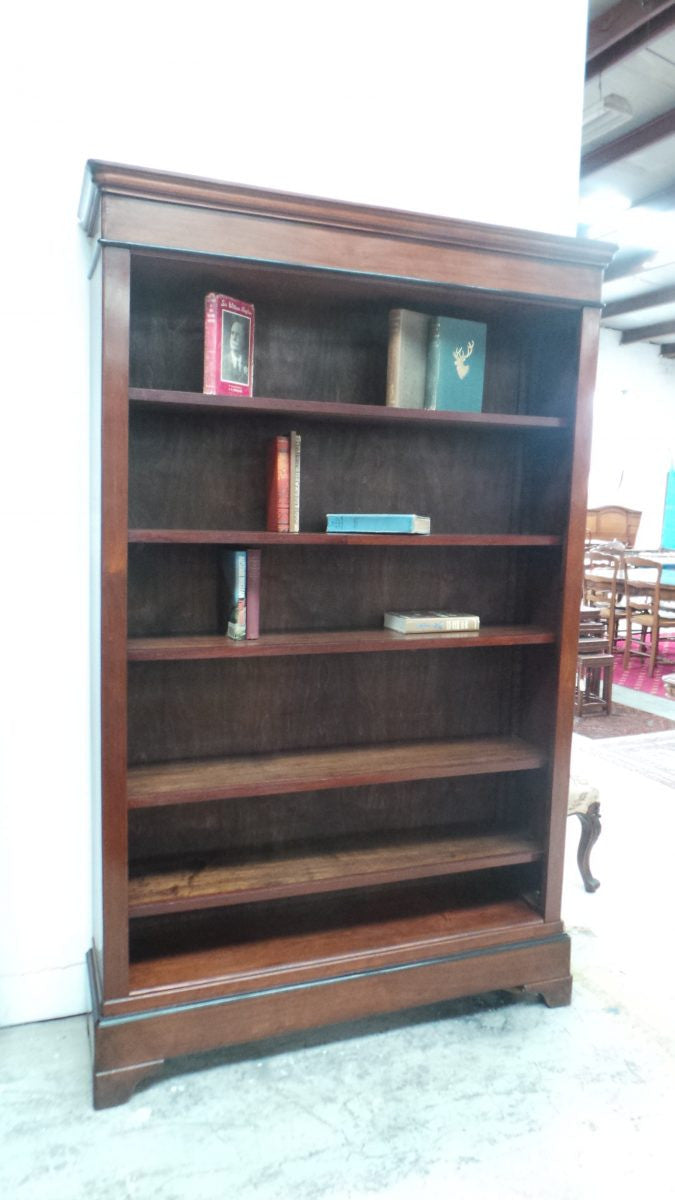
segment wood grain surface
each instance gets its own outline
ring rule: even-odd
[[[192,861],[175,866],[154,863],[148,868],[141,864],[134,865],[129,887],[130,915],[135,916],[295,895],[347,889],[370,882],[379,884],[532,862],[541,856],[541,850],[529,836],[520,832],[478,833],[454,833],[445,837],[436,830],[425,838],[419,831],[414,840],[404,836],[379,835],[360,841],[353,839],[330,843],[324,848],[302,845],[281,850],[263,848],[245,858],[230,856],[215,862]]]
[[[327,751],[244,756],[215,760],[177,762],[131,768],[128,778],[128,798],[130,807],[174,804],[249,795],[259,795],[351,786],[392,781],[531,770],[541,767],[546,758],[539,749],[515,738],[479,738],[448,742],[419,742],[407,744],[341,748]]]

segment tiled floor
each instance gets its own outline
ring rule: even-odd
[[[577,764],[601,787],[603,831],[592,855],[592,868],[602,885],[594,895],[584,892],[574,861],[580,823],[570,817],[563,911],[573,939],[575,989],[571,1007],[549,1010],[533,999],[515,1001],[501,995],[436,1007],[405,1021],[393,1018],[347,1030],[330,1041],[315,1037],[285,1043],[272,1051],[231,1052],[193,1063],[140,1090],[124,1107],[95,1113],[90,1102],[88,1049],[83,1017],[13,1028],[0,1032],[0,1194],[8,1200],[412,1200],[600,1200],[633,1195],[672,1196],[672,1113],[675,1109],[675,986],[672,973],[671,852],[675,834],[675,791],[593,759],[593,742],[576,739]]]

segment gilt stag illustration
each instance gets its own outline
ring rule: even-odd
[[[453,356],[457,373],[460,379],[464,379],[471,368],[466,364],[466,359],[469,358],[473,351],[475,343],[473,339],[467,343],[466,352],[461,346],[454,349]]]

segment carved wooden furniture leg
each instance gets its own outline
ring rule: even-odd
[[[588,804],[587,812],[576,811],[582,826],[582,830],[577,853],[577,862],[586,891],[593,892],[600,886],[599,881],[595,879],[591,873],[589,860],[591,850],[598,838],[601,831],[600,812],[599,802],[595,801]]]
[[[594,878],[590,870],[590,853],[601,831],[599,794],[598,789],[578,778],[570,777],[568,808],[568,815],[576,814],[580,820],[582,828],[577,854],[577,862],[586,891],[593,892],[600,886],[599,881]]]

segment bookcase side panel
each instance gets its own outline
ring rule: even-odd
[[[556,724],[552,780],[549,857],[546,881],[544,911],[546,919],[555,919],[560,911],[573,713],[574,683],[577,656],[579,612],[582,587],[588,480],[592,427],[592,402],[596,374],[600,315],[599,310],[586,308],[579,314],[578,375],[576,394],[576,414],[570,488],[569,514],[564,563],[564,580],[561,621],[560,662],[555,700]]]
[[[104,935],[102,985],[104,999],[128,991],[126,764],[126,708],[128,424],[129,299],[130,264],[127,250],[105,246],[102,251],[102,295],[103,317],[102,362],[102,541],[101,676],[101,747]]]
[[[92,800],[92,876],[93,892],[92,901],[93,935],[92,961],[96,972],[99,989],[103,971],[102,953],[104,944],[102,795],[100,765],[101,761],[101,668],[102,551],[101,502],[102,447],[102,324],[103,316],[102,293],[102,256],[96,252],[89,279],[90,381],[90,442],[91,464],[90,489],[92,517],[90,530],[91,580],[90,593],[91,614],[90,647],[92,769],[91,776]]]

